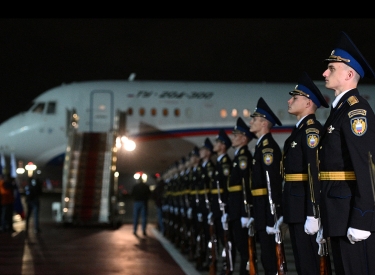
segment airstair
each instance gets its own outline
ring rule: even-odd
[[[119,201],[119,197],[117,177],[115,177],[117,157],[116,139],[118,131],[100,132],[78,132],[73,119],[68,134],[68,143],[65,156],[63,172],[63,186],[61,202],[61,210],[62,222],[66,224],[76,224],[81,225],[103,223],[111,225],[116,229],[122,224],[125,216],[125,202]]]

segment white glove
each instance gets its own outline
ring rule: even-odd
[[[192,208],[188,208],[187,213],[187,215],[188,219],[192,219]]]
[[[248,225],[249,218],[245,217],[241,217],[241,222],[242,228],[247,228],[247,223]]]
[[[213,213],[211,212],[210,212],[207,217],[207,221],[209,225],[211,225],[211,221]]]
[[[201,213],[197,213],[197,218],[198,222],[203,222],[203,214]]]
[[[267,234],[272,235],[278,233],[280,233],[280,230],[275,228],[275,227],[266,226],[266,230]]]
[[[223,214],[221,218],[222,225],[224,230],[228,230],[228,214],[226,213],[227,214]]]
[[[350,242],[353,244],[356,242],[364,240],[368,238],[371,234],[371,232],[369,231],[362,230],[349,227],[347,232],[347,236]]]
[[[228,214],[226,213],[222,215],[221,220],[222,223],[227,223],[228,219]]]
[[[321,225],[317,233],[316,242],[319,244],[325,243],[326,241],[323,237],[323,228]]]
[[[247,228],[250,228],[254,222],[254,218],[252,217],[251,216],[246,225]]]
[[[316,219],[315,217],[311,216],[307,216],[307,218],[305,222],[304,227],[305,232],[309,235],[313,235],[318,232],[320,224],[320,218]]]
[[[277,221],[275,225],[275,227],[278,231],[279,233],[280,231],[280,229],[283,224],[283,216],[281,216]]]

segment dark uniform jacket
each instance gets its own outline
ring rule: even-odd
[[[274,217],[271,212],[268,195],[267,184],[266,171],[268,171],[270,182],[272,200],[276,207],[278,218],[282,215],[281,207],[282,191],[282,177],[280,171],[280,165],[282,157],[280,147],[273,138],[271,133],[267,133],[261,138],[256,147],[252,164],[252,178],[251,189],[253,200],[253,215],[255,223],[255,229],[258,230],[264,229],[268,226],[273,227],[275,223]]]
[[[210,195],[211,197],[210,190],[211,192],[210,187],[211,181],[213,177],[215,168],[214,163],[210,160],[208,160],[206,164],[202,163],[201,168],[201,177],[199,181],[198,179],[198,187],[199,203],[198,212],[203,214],[204,221],[206,219],[209,212],[210,202]]]
[[[308,166],[310,166],[311,181],[313,186],[315,202],[319,204],[320,187],[318,179],[317,152],[322,126],[316,119],[315,114],[310,114],[304,118],[287,139],[284,144],[283,165],[284,178],[285,180],[283,195],[283,214],[285,223],[304,223],[307,216],[314,216],[313,207],[311,196],[308,172]]]
[[[244,199],[246,199],[248,205],[252,205],[252,200],[250,186],[249,184],[250,180],[251,163],[253,158],[251,153],[247,145],[240,148],[235,156],[233,160],[231,173],[227,188],[229,192],[228,199],[228,217],[229,221],[239,219],[242,217],[248,217],[248,213],[247,213],[245,208]],[[245,190],[243,190],[243,181],[244,179]],[[244,193],[246,194],[246,198],[244,198]]]
[[[224,208],[226,212],[227,198],[228,200],[228,193],[227,186],[228,180],[232,166],[232,162],[227,153],[221,157],[221,159],[216,163],[216,167],[213,181],[211,187],[211,208],[214,218],[221,217],[223,213],[220,208],[219,201],[219,194],[220,196],[220,200],[225,204]]]
[[[375,115],[368,102],[361,96],[356,88],[344,94],[333,111],[328,118],[324,126],[319,147],[320,173],[321,187],[321,214],[324,236],[346,236],[348,227],[369,231],[375,231],[374,202],[374,197],[370,175],[369,164],[369,153],[375,156]]]
[[[199,213],[199,195],[198,191],[199,187],[199,181],[201,180],[202,168],[200,164],[195,167],[192,167],[190,173],[190,197],[189,195],[190,206],[192,210],[193,219],[197,219],[197,213]]]

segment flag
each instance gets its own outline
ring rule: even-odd
[[[0,169],[1,167],[0,171],[0,175],[5,175],[6,171],[6,166],[5,159],[3,151],[1,154],[0,165],[1,166]]]
[[[10,176],[14,178],[17,178],[17,174],[16,172],[17,168],[16,163],[15,154],[13,153],[11,153],[10,158]]]

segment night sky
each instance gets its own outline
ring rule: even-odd
[[[51,88],[75,81],[127,79],[130,74],[134,72],[137,80],[164,80],[272,82],[291,82],[296,83],[302,71],[306,71],[315,80],[323,80],[322,73],[327,66],[321,61],[329,56],[340,31],[346,31],[371,65],[375,68],[375,19],[341,19],[337,18],[327,19],[276,18],[220,19],[166,19],[159,18],[101,19],[84,18],[80,19],[37,19],[7,18],[0,20],[1,101],[0,122],[27,108],[33,98]],[[364,80],[363,83],[375,83],[375,80]]]

